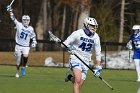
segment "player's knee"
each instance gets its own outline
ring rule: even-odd
[[[81,78],[79,77],[76,78],[75,76],[74,82],[79,85],[81,84]]]

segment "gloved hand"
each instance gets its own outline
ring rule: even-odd
[[[34,44],[33,42],[31,45],[31,48],[35,48],[36,46],[35,42]]]
[[[37,43],[38,42],[34,41],[31,43],[31,48],[35,48]]]
[[[9,4],[7,7],[7,11],[10,12],[14,11],[13,10],[11,6]]]
[[[68,52],[73,55],[74,53],[73,47],[70,43],[68,46],[67,44],[68,50],[69,48]]]
[[[94,71],[93,75],[96,75],[94,76],[99,77],[102,70],[102,67],[100,66],[96,66],[94,70],[92,71]]]
[[[131,50],[132,48],[132,41],[131,40],[127,43],[126,47]]]

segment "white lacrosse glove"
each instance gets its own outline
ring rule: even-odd
[[[127,43],[126,47],[131,50],[132,50],[132,41],[131,40]]]
[[[38,42],[34,41],[31,43],[31,48],[35,48],[37,43]]]
[[[94,71],[93,75],[96,75],[94,76],[99,77],[102,70],[102,67],[100,66],[96,66],[94,70],[92,71]]]
[[[10,12],[14,11],[13,10],[11,6],[9,4],[7,7],[7,11]]]
[[[36,46],[35,42],[34,44],[33,42],[31,45],[31,48],[35,48]]]

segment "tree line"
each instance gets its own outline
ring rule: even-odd
[[[98,28],[97,32],[98,32],[101,38],[101,42],[127,42],[129,38],[129,37],[132,33],[131,29],[134,24],[140,24],[140,1],[138,0],[15,0],[15,1],[12,6],[13,10],[13,12],[15,15],[17,19],[21,21],[22,14],[26,14],[30,15],[31,19],[31,24],[35,29],[35,31],[37,35],[37,39],[40,40],[49,40],[47,31],[48,32],[50,30],[56,35],[62,39],[63,40],[75,30],[83,27],[82,23],[84,18],[88,16],[94,17],[97,21],[99,25]],[[0,38],[14,38],[15,34],[14,24],[11,20],[9,16],[9,14],[6,10],[6,6],[13,0],[0,0]],[[46,46],[43,44],[38,44],[38,50],[48,50],[52,49],[52,46]]]

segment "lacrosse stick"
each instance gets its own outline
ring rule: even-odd
[[[12,0],[9,6],[13,6],[12,5],[15,0]]]
[[[49,32],[50,40],[57,42],[61,44],[69,51],[72,51],[61,41],[63,40],[61,40],[57,37],[54,35],[53,34],[50,30]],[[97,77],[94,73],[95,73],[93,69],[84,62],[77,54],[73,52],[73,56],[74,55],[86,66],[90,69],[95,77]],[[110,85],[100,76],[98,76],[98,78],[102,81],[112,90],[113,90],[113,87],[110,86],[112,85]]]
[[[129,63],[131,63],[131,50],[129,50]]]
[[[12,10],[12,7],[11,7],[15,0],[12,0],[10,4],[8,6],[7,4],[7,8],[6,6],[8,12],[12,12],[13,8]]]

